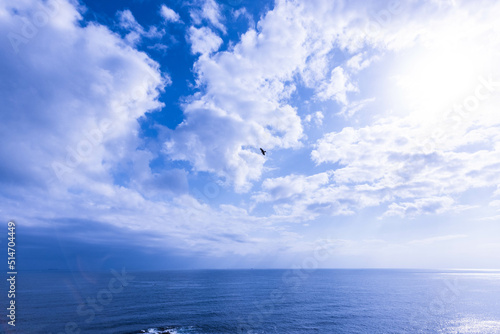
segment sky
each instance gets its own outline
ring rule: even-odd
[[[127,0],[123,1],[25,0],[0,0],[0,221],[17,223],[18,267],[27,270],[49,269],[102,270],[124,266],[132,270],[221,268],[500,268],[500,21],[499,1],[419,0],[400,1],[266,0]]]

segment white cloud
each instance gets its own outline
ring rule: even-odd
[[[225,34],[227,32],[225,27],[222,22],[223,21],[223,17],[221,13],[221,9],[218,3],[214,0],[202,0],[201,9],[194,9],[189,12],[194,23],[198,25],[202,24],[202,20],[207,20],[212,26],[218,29]]]
[[[470,12],[478,17],[486,15],[485,24],[476,27],[466,14],[472,7],[457,11],[444,4],[436,13],[428,3],[412,17],[409,10],[393,17],[375,31],[362,29],[371,21],[366,9],[347,5],[343,8],[330,1],[277,1],[274,9],[262,16],[255,29],[249,29],[233,47],[218,53],[222,40],[208,27],[190,27],[188,36],[194,53],[202,54],[193,65],[199,91],[183,101],[184,121],[174,130],[169,130],[163,148],[170,159],[189,161],[194,174],[201,171],[216,174],[240,192],[248,191],[272,166],[276,172],[272,178],[264,180],[259,191],[251,195],[250,204],[274,208],[274,215],[258,218],[236,205],[222,204],[215,209],[187,195],[187,172],[179,168],[158,172],[151,171],[149,164],[156,156],[142,147],[137,119],[163,106],[158,100],[161,89],[171,80],[160,72],[159,65],[145,54],[134,49],[142,37],[155,35],[155,30],[144,31],[129,10],[118,13],[119,23],[128,34],[124,39],[97,23],[79,24],[82,15],[68,2],[62,1],[58,13],[31,38],[22,37],[22,15],[33,21],[33,2],[2,3],[0,7],[0,31],[13,41],[8,32],[18,32],[23,39],[16,39],[11,50],[2,50],[0,59],[5,68],[0,96],[5,111],[1,113],[0,131],[10,140],[0,147],[2,195],[1,210],[33,224],[55,217],[91,218],[126,229],[144,229],[153,231],[176,247],[219,255],[229,252],[245,254],[284,249],[302,236],[270,225],[276,223],[311,220],[321,215],[351,215],[366,207],[388,207],[384,216],[413,217],[417,215],[449,213],[469,207],[460,201],[465,191],[488,187],[500,183],[498,168],[500,161],[498,99],[494,90],[474,111],[465,109],[439,117],[434,109],[397,110],[390,117],[385,110],[375,110],[371,118],[349,123],[358,110],[373,99],[364,95],[358,103],[349,101],[347,93],[356,91],[362,70],[379,63],[370,60],[422,44],[428,46],[443,40],[447,27],[460,28],[456,34],[482,44],[487,26],[496,20],[494,7]],[[299,175],[288,165],[291,175],[279,175],[280,153],[304,146],[302,121],[326,127],[329,132],[316,142],[310,158],[317,164],[314,175]],[[334,99],[345,107],[341,113],[348,117],[332,125],[326,112],[337,112],[330,109],[315,113],[293,101],[299,84],[309,88],[319,100]],[[206,11],[192,11],[194,24],[207,23],[225,33],[224,20],[216,1],[205,1],[202,6]],[[54,161],[64,167],[62,181],[54,177]],[[474,101],[474,89],[457,102]],[[14,198],[21,198],[34,205],[20,205]],[[178,17],[169,12],[165,20],[173,21]],[[261,155],[259,146],[269,151],[268,156]]]
[[[308,124],[314,123],[315,126],[321,126],[323,122],[324,116],[322,112],[321,111],[317,111],[317,112],[310,114],[309,114],[304,117],[304,122]]]
[[[469,236],[462,234],[455,234],[453,235],[449,235],[434,237],[423,239],[415,240],[408,242],[408,244],[413,245],[427,245],[433,243],[446,241],[458,239],[466,238]]]
[[[252,209],[264,203],[271,203],[275,214],[268,217],[269,221],[292,221],[299,222],[313,220],[322,215],[342,216],[355,214],[355,210],[369,206],[374,206],[380,204],[382,200],[376,192],[340,185],[333,183],[333,171],[320,173],[309,176],[292,174],[287,176],[265,180],[262,185],[262,191],[255,193],[252,197],[254,203]]]
[[[199,86],[206,90],[194,96],[194,101],[185,105],[185,120],[172,134],[165,147],[171,158],[190,161],[196,170],[213,172],[224,178],[239,191],[249,191],[252,182],[259,179],[263,171],[264,158],[259,155],[258,148],[295,148],[301,146],[302,126],[296,109],[286,102],[295,90],[295,80],[300,74],[308,86],[318,85],[317,94],[323,99],[333,98],[343,103],[347,103],[346,92],[356,90],[341,66],[331,67],[329,79],[325,74],[329,67],[328,56],[334,48],[334,41],[350,22],[337,14],[335,5],[325,2],[301,4],[282,1],[261,19],[257,30],[249,29],[231,50],[200,58],[195,65]],[[191,28],[193,35],[203,32],[209,39],[193,38],[193,52],[208,53],[218,48],[219,42],[210,31]],[[193,19],[201,22],[201,13],[192,11]],[[225,134],[223,139],[218,135],[219,131]],[[340,20],[331,20],[338,16]],[[204,5],[209,6],[208,0]]]
[[[366,57],[366,52],[360,52],[353,56],[346,62],[346,66],[351,69],[355,72],[357,72],[369,66],[376,58],[377,57],[373,57],[368,59]]]
[[[318,140],[311,154],[312,160],[318,164],[339,164],[333,175],[334,185],[355,187],[356,191],[371,191],[377,204],[388,203],[388,209],[384,216],[412,217],[428,213],[458,212],[471,207],[459,202],[460,195],[471,189],[487,188],[500,181],[498,174],[491,170],[500,163],[497,141],[497,130],[500,123],[495,107],[499,100],[499,89],[495,78],[500,78],[500,72],[487,64],[487,53],[498,50],[500,44],[490,38],[491,31],[492,13],[498,11],[498,5],[490,4],[492,8],[470,12],[465,3],[455,7],[441,6],[442,22],[435,21],[433,15],[419,18],[407,25],[413,30],[407,36],[414,36],[417,29],[420,37],[409,44],[403,43],[392,44],[394,37],[403,38],[399,35],[386,34],[399,28],[399,17],[394,17],[380,28],[379,34],[369,37],[387,39],[385,43],[374,44],[383,49],[395,49],[402,53],[397,62],[384,66],[386,77],[394,76],[393,68],[412,74],[408,79],[411,85],[406,92],[389,85],[382,75],[378,77],[391,98],[383,103],[377,98],[377,106],[393,110],[379,110],[365,126],[354,122],[340,130],[326,134]],[[374,99],[364,99],[357,105],[353,103],[343,108],[340,114],[349,119],[362,107]],[[363,51],[348,60],[347,66],[356,71],[364,68],[361,59],[368,59]],[[427,51],[410,55],[400,49],[411,46],[415,50]],[[449,33],[450,25],[465,33]],[[453,47],[448,48],[448,43],[458,35],[461,39],[452,41]],[[467,73],[468,77],[457,77],[454,73]],[[462,61],[462,55],[468,55]]]
[[[252,181],[258,180],[262,174],[265,158],[260,154],[259,146],[267,149],[299,147],[302,134],[302,126],[296,110],[285,102],[295,87],[290,82],[305,56],[302,46],[305,36],[303,27],[291,17],[289,11],[294,5],[288,4],[269,13],[260,23],[261,32],[250,30],[242,36],[241,42],[234,46],[234,50],[199,59],[195,66],[199,79],[197,83],[207,91],[194,97],[194,101],[184,106],[186,119],[173,133],[166,145],[166,151],[172,158],[191,161],[196,170],[213,172],[224,178],[239,191],[249,191]]]
[[[434,197],[430,198],[419,198],[412,202],[394,203],[390,204],[384,216],[389,216],[412,217],[419,216],[423,214],[439,214],[443,213],[452,209],[454,202],[453,198],[447,197]]]
[[[366,97],[357,102],[348,102],[347,93],[359,91],[354,77],[362,70],[382,60],[386,52],[398,52],[423,45],[427,48],[447,40],[448,26],[462,22],[468,29],[467,40],[483,40],[488,23],[478,25],[479,12],[460,22],[469,10],[466,6],[458,8],[424,3],[416,13],[403,6],[386,21],[381,23],[366,13],[385,9],[343,7],[341,15],[338,6],[319,0],[312,3],[277,2],[275,8],[263,17],[255,30],[250,29],[231,50],[200,59],[195,66],[200,87],[207,88],[185,106],[186,120],[172,133],[165,150],[172,158],[190,161],[196,170],[212,172],[224,178],[239,191],[247,191],[264,171],[265,158],[259,155],[258,146],[270,149],[299,147],[302,136],[302,124],[297,116],[302,111],[292,108],[289,100],[299,77],[306,86],[312,88],[319,100],[333,99],[344,105],[340,113],[349,119],[368,103],[375,101],[374,97]],[[330,185],[323,185],[308,203],[297,201],[305,205],[284,204],[277,207],[282,213],[292,208],[350,215],[355,209],[385,204],[392,207],[388,212],[406,215],[414,211],[424,214],[431,198],[441,198],[435,213],[465,208],[456,201],[456,196],[468,189],[487,186],[486,179],[495,177],[491,170],[497,151],[490,146],[496,139],[493,99],[486,102],[475,115],[466,114],[467,122],[449,127],[450,117],[426,118],[434,109],[413,110],[409,115],[388,117],[385,109],[374,115],[374,124],[347,126],[342,130],[324,135],[317,143],[310,157],[318,164],[341,164],[334,172]],[[306,123],[321,119],[309,114],[302,117]],[[277,109],[284,113],[279,122],[273,122]],[[335,53],[343,53],[346,61],[336,62]],[[481,130],[468,131],[471,124],[481,124]],[[225,135],[223,140],[214,134],[221,130]],[[487,149],[476,151],[469,149],[476,145]],[[367,29],[375,22],[377,29]]]
[[[63,217],[94,220],[129,230],[148,230],[169,241],[173,247],[201,249],[213,252],[223,252],[223,247],[213,248],[210,242],[198,245],[192,240],[230,233],[244,237],[247,230],[243,225],[233,225],[230,215],[223,215],[181,193],[186,191],[185,171],[176,169],[158,173],[151,172],[148,164],[152,157],[150,152],[136,150],[141,143],[137,135],[139,129],[138,118],[163,106],[158,100],[160,91],[169,81],[159,70],[159,65],[145,54],[130,47],[118,36],[106,28],[94,23],[82,27],[79,23],[80,16],[75,8],[62,1],[57,17],[45,25],[28,43],[20,45],[17,55],[13,50],[4,50],[0,54],[3,64],[11,70],[2,74],[8,85],[2,85],[0,98],[4,108],[1,114],[0,130],[10,141],[0,147],[2,196],[0,211],[3,216],[15,217],[25,225],[46,224],[47,219]],[[0,24],[0,33],[16,31],[17,17],[9,14]],[[35,5],[30,1],[8,4],[22,13]],[[115,184],[116,171],[124,172],[132,180],[123,185]],[[222,224],[217,227],[205,217],[218,215]],[[59,180],[53,169],[54,163],[60,168]],[[235,242],[240,252],[245,252],[241,242]],[[204,232],[192,233],[205,224]],[[177,194],[179,198],[173,198],[168,192]],[[234,243],[228,239],[227,246]],[[34,19],[27,14],[27,20]]]
[[[158,30],[155,26],[151,26],[147,31],[137,22],[131,11],[127,9],[127,10],[120,11],[116,14],[119,21],[118,24],[123,30],[128,31],[128,34],[124,38],[132,45],[136,45],[140,43],[143,37],[150,39],[156,39],[161,38],[165,34],[165,30]]]
[[[259,195],[254,196],[254,198],[257,202],[266,201],[271,201],[273,202],[279,200],[287,199],[289,200],[297,196],[309,197],[311,193],[319,189],[323,185],[328,184],[329,180],[329,175],[325,173],[308,176],[300,175],[290,175],[273,179],[266,179],[262,185],[262,189],[265,191]]]
[[[134,16],[133,15],[130,10],[126,9],[128,10],[124,10],[117,13],[117,16],[119,20],[119,24],[121,28],[129,30],[141,30],[142,26],[136,21]]]
[[[10,67],[11,71],[3,73],[3,79],[15,84],[6,85],[1,96],[6,112],[2,113],[1,131],[10,138],[9,144],[1,147],[0,154],[7,162],[4,166],[4,176],[17,175],[28,183],[44,185],[47,180],[56,178],[53,167],[65,174],[68,182],[77,182],[88,173],[96,177],[105,177],[108,165],[125,153],[126,144],[132,144],[138,127],[136,120],[147,111],[159,109],[162,105],[156,98],[170,79],[159,72],[159,65],[144,54],[128,46],[116,35],[103,26],[94,23],[80,28],[78,21],[81,17],[74,7],[62,1],[56,15],[42,27],[34,37],[20,46],[18,54],[9,49],[2,53],[2,62]],[[0,27],[2,31],[16,31],[19,18],[13,15],[4,20]],[[25,15],[27,22],[34,20],[31,13],[25,10],[32,4],[28,1],[9,5]]]
[[[480,221],[500,221],[500,215],[494,215],[496,216],[491,216],[478,218],[475,220]]]
[[[221,38],[214,33],[210,28],[204,27],[200,28],[190,27],[189,32],[188,38],[191,44],[191,48],[193,55],[198,53],[202,54],[209,54],[217,51],[223,42]]]
[[[350,103],[349,104],[342,107],[341,111],[337,114],[343,116],[346,118],[350,118],[363,109],[370,103],[375,101],[377,99],[373,98],[369,98],[361,100],[348,102]]]
[[[245,7],[243,7],[239,9],[232,12],[233,18],[236,19],[243,17],[248,21],[249,26],[255,26],[255,23],[253,17],[248,11]]]
[[[139,118],[162,107],[158,100],[161,89],[169,83],[169,78],[160,72],[159,65],[145,54],[136,50],[116,34],[96,23],[79,24],[81,17],[76,8],[62,1],[58,14],[28,42],[20,45],[17,54],[14,49],[3,49],[0,55],[2,62],[9,70],[3,73],[0,100],[4,107],[0,115],[0,132],[10,140],[0,147],[0,157],[3,161],[0,176],[1,191],[0,214],[4,220],[15,218],[26,227],[50,225],[56,220],[71,224],[72,219],[92,220],[128,231],[152,232],[159,246],[204,253],[209,256],[264,254],[264,249],[274,249],[284,246],[279,240],[282,232],[265,225],[263,219],[248,216],[245,210],[226,205],[214,209],[188,195],[187,172],[179,168],[153,172],[149,165],[156,155],[144,148],[144,144],[139,137]],[[28,21],[33,19],[28,10],[34,7],[33,1],[9,3],[9,11],[3,11],[4,3],[0,7],[0,13],[24,12]],[[0,33],[4,35],[11,31],[17,31],[18,17],[7,13],[0,23]],[[134,26],[131,16],[125,15],[124,22]],[[55,165],[61,179],[54,172]]]
[[[319,89],[317,96],[321,101],[332,99],[340,103],[345,105],[348,103],[347,98],[347,93],[352,92],[358,91],[357,87],[351,82],[349,77],[344,71],[342,67],[336,67],[331,71],[330,78],[328,82],[324,82]]]
[[[410,119],[387,119],[378,123],[360,129],[344,128],[341,132],[328,134],[318,141],[310,157],[317,163],[339,163],[340,167],[335,170],[333,178],[335,184],[355,186],[357,191],[368,190],[374,192],[381,202],[388,201],[398,201],[389,205],[388,215],[412,216],[429,212],[436,213],[452,210],[464,210],[450,198],[470,189],[488,187],[500,177],[490,169],[500,162],[498,149],[490,144],[495,142],[497,125],[484,125],[479,129],[470,131],[467,124],[459,124],[449,132],[435,132],[443,124],[429,128],[417,123],[412,123]],[[466,150],[465,147],[484,147],[479,150]],[[477,117],[481,119],[480,113]]]
[[[489,206],[496,207],[500,208],[500,200],[493,200],[495,201],[491,201],[489,204]]]
[[[164,19],[167,22],[181,22],[179,14],[177,13],[172,9],[165,5],[162,5],[160,10],[160,14]]]
[[[403,10],[376,31],[365,29],[371,18],[354,6],[342,8],[342,15],[337,6],[329,2],[318,0],[314,2],[300,3],[281,1],[259,21],[257,30],[249,29],[232,49],[199,59],[195,65],[199,86],[204,90],[193,97],[193,101],[185,105],[185,120],[172,134],[166,145],[166,151],[172,158],[190,161],[196,170],[213,172],[224,178],[240,191],[248,191],[252,182],[259,179],[264,170],[265,159],[259,155],[258,148],[293,148],[301,146],[302,125],[296,109],[290,104],[289,98],[294,91],[299,77],[307,87],[312,87],[318,100],[334,99],[345,106],[344,115],[351,116],[367,103],[373,101],[372,97],[365,98],[357,104],[348,102],[347,93],[359,91],[352,77],[374,59],[387,50],[395,51],[415,45],[417,36],[426,37],[438,27],[446,30],[446,24],[436,19],[438,14],[431,14],[427,20],[422,14],[415,16],[408,25],[409,13]],[[312,158],[318,163],[335,160],[322,150],[331,145],[320,140]],[[217,48],[218,43],[211,37],[209,43],[200,39],[198,52],[209,52]],[[416,140],[426,140],[429,136],[425,131],[413,130],[413,125],[402,125],[417,136]],[[344,64],[337,64],[332,54],[342,52],[350,56]],[[374,170],[359,170],[350,178],[359,178],[363,174],[375,174]],[[432,11],[433,5],[425,4],[425,15]],[[385,126],[391,134],[399,124]],[[223,141],[215,132],[221,131],[226,135]],[[414,148],[420,149],[422,145],[414,142]],[[450,15],[449,22],[454,22],[456,16]],[[451,8],[440,9],[444,13]],[[344,173],[354,170],[345,168]],[[359,51],[363,46],[368,51]],[[347,135],[348,128],[341,135]]]

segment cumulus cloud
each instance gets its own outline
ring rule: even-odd
[[[202,0],[201,7],[202,8],[190,10],[190,14],[193,21],[196,25],[200,25],[204,20],[209,22],[211,25],[225,34],[227,32],[226,27],[222,24],[223,18],[219,4],[214,0]]]
[[[374,61],[376,57],[374,56],[371,58],[366,59],[366,52],[360,52],[353,56],[346,62],[346,66],[351,69],[355,72],[357,72],[369,66]]]
[[[3,85],[1,98],[5,106],[0,127],[3,133],[11,139],[0,151],[1,158],[10,161],[4,165],[4,176],[17,175],[27,182],[45,184],[47,180],[57,176],[53,168],[75,180],[80,171],[104,175],[106,168],[106,161],[111,162],[125,153],[125,145],[131,142],[138,126],[136,119],[149,110],[155,110],[163,105],[156,99],[169,79],[158,71],[159,65],[144,54],[130,47],[105,27],[92,23],[84,27],[79,26],[80,14],[71,4],[61,1],[54,18],[38,30],[36,36],[19,46],[19,54],[7,49],[1,53],[2,60],[11,70],[3,74],[5,82],[18,83]],[[30,2],[7,5],[9,12],[16,11],[23,14],[7,16],[2,22],[1,31],[17,31],[23,16],[27,22],[34,21],[33,12],[29,10]]]
[[[60,1],[53,19],[38,30],[37,35],[13,49],[2,49],[0,55],[2,62],[9,70],[3,73],[0,99],[4,107],[0,117],[0,132],[10,140],[0,147],[2,195],[1,213],[4,219],[15,217],[27,226],[34,225],[45,226],[52,217],[66,218],[65,223],[71,224],[72,219],[91,219],[126,230],[152,230],[167,240],[172,247],[187,247],[188,234],[194,238],[187,225],[208,221],[203,216],[214,212],[187,195],[186,172],[178,168],[153,174],[148,164],[152,157],[151,152],[138,150],[140,145],[138,118],[163,106],[158,100],[160,92],[169,82],[169,78],[160,72],[159,65],[145,54],[136,50],[106,27],[93,23],[82,26],[79,22],[81,15],[69,2]],[[21,32],[22,22],[34,22],[34,4],[28,1],[13,3],[2,3],[3,18],[0,23],[0,33]],[[218,232],[207,226],[206,234],[227,233],[232,229],[224,228]],[[125,14],[124,21],[134,26],[130,16]],[[172,193],[179,195],[180,199],[172,199]],[[245,228],[239,228],[239,233],[245,233]],[[226,215],[224,219],[226,223],[231,219]]]
[[[213,32],[210,28],[204,27],[200,28],[190,27],[189,31],[188,38],[191,44],[191,49],[193,54],[209,54],[217,51],[223,42],[221,38]]]
[[[343,106],[341,110],[338,114],[346,118],[351,118],[357,113],[366,107],[366,106],[377,99],[373,98],[368,98],[362,100],[349,102],[347,105]]]
[[[323,83],[319,89],[317,96],[320,100],[325,100],[332,99],[344,105],[348,104],[347,97],[347,93],[352,92],[358,91],[357,87],[350,81],[350,79],[343,69],[342,67],[337,67],[332,70],[329,81]]]
[[[317,126],[321,126],[323,122],[324,116],[322,112],[321,111],[317,111],[317,112],[310,114],[309,114],[304,117],[304,121],[306,124],[310,124],[312,123]]]
[[[193,101],[184,106],[185,120],[171,135],[171,139],[165,145],[166,152],[174,159],[190,161],[197,170],[213,172],[224,178],[239,191],[248,191],[251,187],[251,182],[259,179],[262,173],[265,159],[257,148],[262,147],[269,149],[299,147],[302,134],[302,124],[295,108],[285,102],[295,88],[292,82],[293,76],[304,61],[306,54],[302,45],[306,38],[306,32],[300,22],[296,22],[291,13],[296,8],[290,3],[285,3],[266,15],[261,22],[259,32],[252,29],[245,33],[233,51],[200,58],[195,65],[199,86],[204,88],[203,94],[195,96]]]
[[[61,1],[55,15],[34,33],[26,35],[23,18],[35,23],[34,1],[0,4],[0,30],[12,47],[2,49],[0,56],[4,69],[0,97],[3,107],[0,125],[1,134],[11,139],[0,147],[2,196],[2,211],[25,219],[33,224],[44,224],[53,217],[90,218],[130,231],[147,229],[173,246],[219,256],[228,252],[244,255],[287,248],[302,236],[271,224],[310,221],[321,215],[352,215],[366,208],[377,207],[383,217],[412,217],[450,213],[469,208],[460,197],[468,191],[500,184],[498,97],[497,71],[476,81],[444,116],[426,98],[441,98],[450,88],[425,96],[428,108],[415,108],[415,103],[388,104],[389,97],[366,95],[352,102],[351,93],[363,94],[362,80],[371,66],[382,64],[376,77],[392,76],[391,57],[402,51],[405,55],[419,48],[433,51],[440,42],[460,43],[445,38],[447,29],[458,29],[453,35],[483,43],[499,7],[485,0],[486,9],[426,2],[413,12],[403,6],[395,13],[375,1],[362,8],[354,4],[322,0],[302,1],[280,1],[234,43],[221,52],[222,39],[217,34],[226,34],[221,8],[214,0],[207,0],[191,11],[192,25],[185,34],[196,57],[193,69],[197,92],[181,101],[184,119],[175,129],[167,129],[162,147],[167,159],[188,161],[164,171],[152,171],[150,165],[158,155],[144,148],[137,119],[163,107],[158,97],[170,81],[157,62],[136,49],[143,39],[162,34],[153,28],[144,29],[127,9],[116,14],[123,38],[96,22],[81,23],[82,16],[71,2]],[[241,197],[241,206],[225,203],[215,207],[189,195],[189,176],[207,173],[217,176],[214,185],[232,187],[237,192],[248,192],[266,175],[259,190]],[[288,162],[291,155],[311,149],[312,175]],[[179,22],[179,15],[163,5],[160,12],[166,22]],[[304,127],[315,142],[313,148],[304,145]],[[375,101],[371,115],[357,111]],[[17,197],[37,204],[20,206]],[[261,207],[275,212],[260,218]],[[431,73],[434,68],[418,68],[413,72]],[[41,5],[53,13],[52,1]],[[437,65],[458,57],[441,57]],[[309,93],[310,100],[298,101]],[[269,152],[263,157],[260,146]],[[386,9],[390,16],[379,15]],[[189,166],[189,172],[177,166]]]
[[[229,205],[213,208],[188,194],[187,171],[180,168],[152,171],[149,165],[156,155],[146,149],[139,135],[139,118],[162,107],[159,97],[161,92],[170,82],[169,77],[161,72],[157,63],[104,26],[91,22],[82,26],[80,13],[71,3],[60,0],[57,14],[30,39],[0,52],[0,58],[7,71],[3,72],[0,97],[4,107],[0,117],[0,132],[9,139],[0,149],[1,168],[0,182],[2,186],[0,211],[3,220],[15,218],[27,227],[34,226],[41,228],[53,225],[55,220],[76,234],[80,232],[78,225],[72,225],[74,221],[90,220],[108,225],[127,233],[136,231],[155,236],[144,239],[156,246],[181,249],[213,256],[220,256],[229,252],[243,256],[279,246],[269,241],[278,238],[281,232],[265,226],[262,219],[249,216],[246,211]],[[9,32],[22,33],[23,16],[28,21],[34,21],[34,2],[1,3],[0,32],[5,35]],[[137,29],[132,16],[122,13],[124,28]]]
[[[436,197],[432,198],[418,198],[413,202],[393,203],[389,205],[388,209],[384,215],[387,216],[414,217],[424,214],[439,214],[450,210],[454,202],[453,198],[447,197]]]
[[[233,18],[236,19],[242,17],[246,19],[250,27],[251,26],[255,26],[255,22],[253,17],[245,7],[243,7],[241,8],[233,11],[232,14]]]
[[[259,156],[258,148],[296,148],[302,145],[303,131],[299,111],[292,104],[290,99],[299,82],[313,89],[318,101],[334,100],[347,107],[352,107],[343,114],[351,115],[362,106],[350,105],[346,94],[359,91],[352,76],[368,65],[377,52],[396,49],[412,44],[425,25],[422,21],[417,27],[405,28],[407,15],[395,16],[389,25],[383,26],[375,32],[365,28],[370,19],[365,12],[354,6],[339,7],[331,2],[318,0],[305,3],[282,1],[277,2],[275,8],[264,15],[257,25],[257,29],[249,29],[231,49],[223,52],[216,52],[221,40],[206,28],[189,28],[194,52],[205,54],[215,52],[208,57],[200,57],[194,67],[200,92],[184,105],[185,120],[171,135],[165,146],[165,151],[172,159],[189,161],[197,171],[207,171],[219,175],[239,191],[248,191],[264,172],[265,159]],[[342,65],[336,62],[334,56],[336,52],[351,55]],[[201,24],[203,20],[198,11],[192,11],[193,20]],[[221,131],[226,135],[223,140],[214,133]],[[213,8],[209,0],[203,4]],[[371,51],[359,51],[364,47]]]
[[[376,104],[380,107],[401,109],[388,118],[386,109],[373,116],[376,120],[363,126],[357,125],[326,134],[318,140],[311,154],[312,159],[317,165],[332,166],[332,176],[328,184],[324,184],[304,198],[290,198],[290,203],[275,205],[275,212],[280,215],[310,217],[319,212],[334,214],[348,214],[365,207],[387,205],[385,216],[414,217],[419,215],[461,211],[472,207],[460,204],[457,197],[468,190],[487,187],[498,182],[498,175],[491,170],[497,163],[496,131],[499,120],[493,111],[499,95],[490,73],[498,78],[500,73],[484,67],[470,80],[460,99],[450,100],[448,92],[457,88],[450,85],[441,93],[435,91],[440,87],[431,85],[444,73],[434,73],[434,78],[426,77],[433,91],[420,99],[428,99],[424,109],[421,104]],[[498,48],[498,42],[491,41],[491,14],[499,8],[493,4],[486,23],[478,19],[486,12],[471,12],[466,3],[459,6],[439,5],[433,14],[434,3],[427,3],[422,6],[414,19],[410,19],[407,8],[400,8],[397,15],[390,15],[388,20],[381,23],[374,17],[342,22],[347,28],[331,40],[335,40],[351,55],[343,65],[327,70],[332,64],[329,52],[333,51],[318,41],[329,41],[328,32],[312,46],[313,34],[307,30],[315,24],[305,25],[308,42],[300,46],[308,56],[299,70],[306,86],[316,87],[316,97],[321,100],[332,99],[344,105],[339,114],[349,119],[368,104],[375,101],[374,97],[365,98],[357,102],[348,102],[347,93],[359,90],[351,78],[380,58],[386,50],[398,52],[421,45],[435,53],[434,58],[440,60],[443,45],[449,41],[449,26],[463,25],[460,30],[468,29],[467,37],[454,44],[485,45],[485,49],[478,49],[477,54],[489,52],[488,48]],[[255,197],[261,200],[274,198],[264,181],[262,193]],[[301,17],[315,10],[304,5],[301,9]],[[313,120],[313,113],[302,118],[307,124]],[[482,65],[486,60],[480,56],[473,61]],[[449,108],[441,109],[441,101],[448,101]],[[325,27],[329,23],[320,21],[321,14],[315,19]],[[364,28],[376,23],[376,31]],[[437,20],[436,12],[443,14],[442,21]],[[402,18],[409,19],[411,24],[403,25]],[[290,184],[301,182],[291,177]],[[465,68],[455,61],[455,68]],[[329,13],[325,4],[322,10]],[[416,68],[415,72],[428,70]],[[348,14],[350,8],[343,8]]]
[[[162,5],[160,9],[160,15],[164,18],[165,22],[180,22],[181,20],[179,14],[177,13],[172,9],[165,5]]]
[[[325,173],[308,176],[300,175],[290,175],[283,177],[272,179],[267,179],[262,183],[262,189],[266,191],[253,197],[258,202],[263,201],[274,201],[286,199],[289,200],[297,196],[301,196],[308,197],[313,192],[319,189],[321,186],[329,183],[329,175]]]
[[[496,140],[497,123],[483,124],[481,129],[471,130],[468,123],[461,123],[442,132],[438,130],[446,125],[441,124],[428,128],[418,123],[413,123],[408,119],[388,119],[376,124],[359,129],[345,128],[341,132],[328,134],[318,141],[310,157],[317,163],[337,163],[341,165],[334,173],[333,180],[338,185],[348,185],[355,186],[357,191],[364,190],[374,191],[381,200],[407,199],[390,205],[386,215],[412,216],[427,213],[438,213],[458,208],[450,197],[474,188],[489,187],[499,176],[490,169],[499,163],[497,147],[491,144]],[[469,150],[465,147],[483,147],[478,150]],[[443,198],[442,194],[449,194]]]
[[[401,118],[386,118],[368,126],[357,128],[346,127],[340,131],[327,134],[317,142],[310,156],[317,164],[330,163],[337,163],[341,166],[333,172],[335,184],[348,184],[363,185],[367,188],[379,191],[383,194],[407,200],[390,206],[388,214],[405,215],[411,213],[440,212],[446,208],[451,209],[454,201],[447,197],[439,197],[443,194],[453,196],[475,188],[488,187],[497,182],[499,175],[491,170],[498,162],[497,130],[500,119],[494,115],[494,106],[499,96],[491,95],[489,100],[472,113],[457,118],[453,109],[432,120],[421,121],[421,109]],[[447,198],[444,202],[440,200],[435,206],[428,206],[428,197]],[[436,210],[425,210],[424,207],[434,207]]]
[[[155,26],[151,26],[147,31],[138,23],[130,10],[126,9],[117,13],[118,23],[119,27],[127,32],[125,38],[131,45],[135,45],[141,42],[142,38],[157,39],[161,38],[166,32],[162,30],[158,30]]]

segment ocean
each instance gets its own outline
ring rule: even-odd
[[[45,272],[20,272],[17,277],[16,294],[16,327],[8,326],[5,314],[1,323],[4,333],[42,333],[47,334],[76,333],[102,334],[171,333],[215,334],[236,333],[284,333],[288,334],[325,333],[500,333],[500,271],[378,270],[323,269],[319,270],[209,270],[142,272],[128,272],[122,267],[112,271],[103,273],[49,271]],[[2,298],[3,307],[7,298]]]

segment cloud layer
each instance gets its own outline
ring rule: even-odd
[[[0,154],[1,216],[23,217],[27,225],[48,226],[53,222],[95,221],[131,233],[144,230],[149,245],[222,257],[261,259],[271,252],[292,255],[312,249],[316,241],[325,239],[326,221],[346,222],[368,217],[365,227],[393,220],[417,220],[425,226],[425,217],[449,217],[462,213],[484,221],[496,221],[500,179],[500,118],[497,111],[500,100],[500,69],[496,65],[500,52],[498,15],[500,4],[485,0],[476,6],[463,1],[447,2],[429,1],[386,4],[374,1],[354,2],[278,0],[258,16],[245,9],[248,20],[241,29],[241,12],[213,0],[195,1],[178,13],[165,5],[152,9],[159,25],[141,26],[130,9],[118,8],[109,26],[82,19],[84,10],[65,0],[42,2],[26,0],[13,3],[0,0],[0,34],[6,37],[0,54],[1,72]],[[392,248],[465,241],[470,231],[430,232],[408,243],[379,240],[374,236],[363,238],[346,227],[336,246],[347,253],[368,252],[379,247],[381,254]],[[168,101],[168,90],[183,86],[167,72],[180,76],[176,63],[166,63],[170,53],[183,52],[195,62],[185,71],[194,74],[194,82],[179,101]],[[182,108],[183,120],[175,129],[162,126],[156,114],[168,118],[167,102]],[[164,36],[173,41],[166,55],[155,59],[144,50],[164,47]],[[473,215],[486,206],[484,217]],[[324,230],[303,228],[316,224]]]

